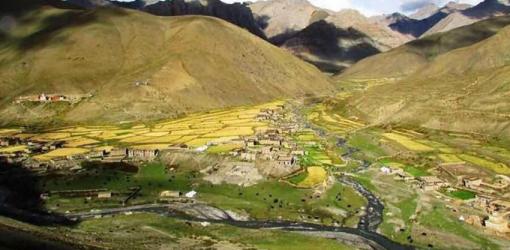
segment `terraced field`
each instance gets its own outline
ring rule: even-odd
[[[382,136],[386,138],[399,144],[409,150],[413,151],[422,152],[427,152],[432,151],[435,149],[431,147],[413,140],[409,137],[401,134],[395,133],[391,132],[393,133],[384,133]]]
[[[37,155],[36,160],[50,160],[54,158],[70,156],[91,151],[100,151],[114,147],[130,147],[140,149],[164,149],[174,146],[184,144],[192,148],[196,148],[213,143],[222,143],[245,136],[253,135],[258,131],[262,131],[268,128],[268,122],[257,121],[256,117],[263,109],[274,108],[284,103],[282,100],[257,106],[232,108],[225,110],[218,110],[205,113],[198,113],[179,119],[163,121],[151,125],[137,124],[130,126],[82,126],[62,128],[36,134],[22,133],[16,129],[8,129],[0,130],[0,135],[14,135],[21,138],[28,138],[42,142],[59,141],[65,141],[64,148],[51,151],[43,155]],[[221,153],[233,149],[236,145],[225,145],[211,148],[211,153]],[[0,149],[6,153],[25,150],[27,148],[15,147]]]
[[[315,106],[307,115],[308,119],[315,124],[324,128],[331,132],[337,134],[342,135],[349,134],[366,126],[362,123],[351,119],[348,119],[337,114],[332,113],[328,111],[324,105],[320,104]]]

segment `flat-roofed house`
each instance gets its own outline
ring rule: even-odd
[[[467,177],[462,179],[462,184],[467,188],[474,189],[479,188],[483,181],[482,180],[482,179],[475,177]]]
[[[99,200],[100,199],[110,199],[112,197],[112,193],[107,191],[103,191],[105,192],[99,192],[97,196]]]
[[[285,167],[289,167],[293,166],[296,162],[296,158],[293,156],[278,156],[277,160],[277,164],[280,166]]]
[[[159,154],[159,150],[139,149],[127,149],[127,156],[132,159],[140,160],[145,161],[151,161],[155,159],[156,159]]]
[[[256,153],[244,152],[240,155],[241,160],[248,161],[255,161],[256,159]]]
[[[418,178],[420,187],[421,188],[426,191],[434,191],[444,187],[448,187],[449,185],[448,183],[442,180],[435,176],[424,176]]]

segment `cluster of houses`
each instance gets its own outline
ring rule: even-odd
[[[148,79],[144,80],[138,80],[134,82],[134,83],[136,87],[143,86],[148,86],[150,84],[150,80]]]
[[[229,154],[235,157],[239,157],[242,161],[253,162],[257,160],[272,161],[276,162],[280,166],[292,166],[297,163],[297,156],[305,153],[296,151],[297,147],[295,144],[286,141],[285,136],[275,129],[266,131],[265,133],[259,134],[241,139],[243,147],[235,150]]]
[[[79,166],[79,163],[85,161],[98,161],[108,163],[133,162],[142,162],[151,161],[157,158],[160,153],[159,150],[124,148],[119,148],[111,150],[92,151],[84,154],[62,157],[58,157],[54,158],[50,161],[38,161],[29,156],[43,154],[61,148],[65,147],[65,141],[58,140],[50,141],[25,140],[15,137],[4,137],[0,139],[0,147],[19,146],[19,150],[0,153],[0,163],[19,164],[25,168],[34,170],[55,169],[71,169]]]
[[[485,212],[489,216],[481,219],[475,215],[471,215],[470,217],[475,219],[467,221],[475,225],[482,226],[488,229],[501,233],[510,233],[510,197],[504,194],[510,194],[509,192],[510,178],[506,176],[497,176],[492,182],[488,183],[487,181],[475,176],[460,176],[458,179],[458,185],[464,189],[477,193],[475,200],[471,201],[471,205],[476,208]]]
[[[279,106],[273,109],[263,109],[257,116],[257,120],[262,121],[269,121],[273,124],[272,128],[268,129],[253,136],[245,137],[233,142],[242,145],[242,147],[231,152],[230,153],[231,156],[238,157],[243,161],[250,162],[254,162],[258,160],[268,161],[273,163],[280,167],[289,168],[297,165],[299,157],[304,155],[305,151],[299,148],[298,145],[290,140],[290,136],[299,131],[300,127],[294,122],[285,120],[284,106]]]
[[[476,194],[475,198],[466,202],[468,205],[481,211],[488,216],[483,217],[478,215],[461,216],[461,220],[469,224],[481,227],[499,233],[506,234],[510,234],[510,177],[501,175],[495,177],[488,180],[475,175],[458,175],[449,174],[455,177],[453,183],[437,176],[432,176],[414,177],[405,172],[403,169],[384,166],[379,169],[382,173],[395,176],[395,179],[402,180],[418,187],[425,192],[436,191],[447,188],[467,190]],[[438,168],[442,174],[446,170],[440,165]]]
[[[160,152],[158,149],[141,149],[123,148],[121,149],[115,149],[108,152],[106,151],[101,152],[100,151],[101,155],[95,159],[97,159],[103,162],[111,163],[128,161],[131,162],[136,161],[147,162],[155,160],[159,156]]]
[[[92,97],[92,95],[91,94],[81,95],[77,94],[73,95],[55,94],[47,94],[44,93],[37,95],[21,96],[17,98],[16,97],[15,103],[20,104],[20,103],[31,102],[44,103],[61,102],[76,103],[82,100],[83,99]]]
[[[55,141],[45,141],[25,140],[15,137],[5,137],[0,139],[0,147],[19,146],[25,146],[20,148],[17,150],[11,151],[4,153],[0,153],[0,162],[13,163],[23,163],[23,165],[29,168],[37,168],[38,166],[32,159],[31,161],[29,156],[35,154],[43,154],[56,149],[64,147],[65,142],[57,140]]]

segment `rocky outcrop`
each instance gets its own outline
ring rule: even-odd
[[[219,220],[249,221],[249,216],[244,215],[228,210],[224,210],[204,204],[200,203],[175,203],[170,205],[169,206],[170,210],[176,211],[180,213],[186,214],[188,216],[199,219],[206,220],[221,221]]]

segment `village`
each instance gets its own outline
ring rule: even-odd
[[[408,185],[424,193],[433,195],[441,199],[455,211],[464,206],[479,212],[475,214],[465,214],[459,215],[459,220],[465,223],[494,232],[503,236],[507,236],[510,231],[510,177],[503,175],[491,176],[477,170],[476,168],[465,162],[450,162],[448,163],[439,163],[436,168],[429,170],[431,175],[417,177],[408,173],[401,168],[389,166],[383,164],[380,168],[380,172],[386,175],[394,176],[395,180],[404,182]],[[444,193],[460,193],[461,203],[449,196]]]
[[[82,167],[84,163],[92,162],[110,166],[122,164],[139,167],[156,160],[162,156],[183,154],[192,156],[206,154],[213,148],[226,148],[220,153],[221,157],[226,159],[219,165],[211,166],[201,171],[205,175],[204,179],[216,184],[225,183],[243,186],[251,186],[266,178],[282,178],[302,170],[299,161],[306,153],[302,145],[298,145],[291,137],[304,128],[297,125],[295,119],[286,112],[283,105],[278,105],[273,108],[263,108],[254,117],[255,121],[270,124],[267,128],[252,135],[246,135],[235,137],[227,137],[219,142],[206,142],[202,145],[189,145],[181,143],[162,148],[153,149],[130,147],[128,145],[99,147],[98,149],[69,155],[56,155],[50,158],[41,157],[55,152],[69,150],[68,141],[64,140],[39,140],[35,137],[25,137],[19,135],[0,137],[0,162],[21,166],[26,169],[41,174],[46,174],[54,171],[76,173],[83,171]],[[77,190],[51,191],[45,194],[45,199],[52,195],[69,196],[93,196],[100,200],[111,199],[112,195],[119,195],[111,190],[103,189],[88,189],[84,190]],[[158,198],[163,199],[184,197],[193,198],[192,190],[185,194],[181,192],[172,190],[162,190]],[[129,192],[137,192],[134,186]],[[320,180],[315,185],[323,184]],[[133,194],[126,194],[129,198]]]
[[[20,96],[15,99],[14,103],[18,104],[29,103],[51,103],[64,102],[73,104],[79,102],[83,99],[90,98],[92,97],[92,94],[50,94],[42,93],[38,95],[36,95]]]
[[[11,149],[0,153],[0,162],[17,163],[29,169],[40,170],[62,169],[73,165],[78,166],[84,161],[97,161],[107,163],[118,163],[125,162],[137,165],[142,162],[150,162],[154,160],[163,152],[170,152],[205,153],[209,147],[221,145],[237,146],[227,154],[243,162],[254,162],[258,160],[271,161],[274,165],[290,169],[298,164],[298,157],[304,155],[304,151],[298,148],[297,143],[289,141],[289,136],[298,131],[299,126],[289,122],[281,124],[283,105],[275,109],[263,109],[256,117],[257,121],[269,122],[273,124],[272,128],[266,129],[264,131],[251,136],[243,136],[233,139],[222,140],[221,144],[213,142],[208,142],[201,146],[192,147],[183,143],[159,149],[140,149],[127,147],[106,147],[101,150],[91,151],[86,153],[55,157],[48,160],[37,161],[35,156],[67,147],[66,140],[39,140],[31,138],[23,138],[23,136],[14,136],[0,137],[0,147]]]
[[[213,138],[190,137],[187,142],[180,141],[169,144],[151,144],[147,147],[136,144],[137,140],[156,141],[147,136],[139,136],[137,131],[134,136],[118,135],[121,143],[95,146],[92,150],[81,151],[71,154],[54,155],[50,158],[42,157],[60,150],[69,150],[70,139],[41,140],[36,136],[25,136],[21,133],[0,137],[0,162],[18,165],[38,173],[47,173],[53,171],[80,172],[84,163],[92,162],[112,166],[124,164],[143,168],[145,164],[173,155],[187,155],[193,157],[213,154],[219,156],[222,160],[201,169],[202,179],[215,185],[230,184],[242,187],[250,187],[270,178],[290,184],[295,187],[315,190],[314,195],[318,197],[332,187],[331,177],[335,175],[344,176],[343,168],[348,164],[335,164],[329,159],[321,159],[322,163],[310,166],[304,162],[310,154],[310,148],[324,148],[319,141],[299,138],[317,137],[314,132],[283,104],[258,109],[250,113],[251,124],[262,126],[249,133],[236,128],[228,128],[229,132]],[[453,210],[471,211],[458,214],[458,220],[470,225],[507,238],[510,232],[510,178],[505,175],[492,175],[473,166],[468,162],[460,161],[437,162],[436,167],[428,170],[427,175],[414,176],[400,166],[375,162],[366,167],[377,167],[381,174],[389,176],[424,194],[439,198]],[[135,185],[126,190],[96,189],[51,191],[45,194],[45,199],[56,195],[60,197],[74,196],[93,197],[99,201],[110,200],[122,196],[122,204],[126,204],[141,191]],[[161,189],[156,196],[159,201],[173,201],[194,202],[199,193],[191,188],[187,190]],[[151,134],[167,138],[162,131],[167,126],[175,127],[174,122],[148,131],[144,128],[137,129],[146,135]],[[469,193],[473,196],[456,200],[446,194],[454,192]],[[323,177],[310,183],[311,169],[323,171]],[[291,179],[305,172],[306,180],[299,179],[298,183],[292,183]],[[343,122],[355,129],[360,128],[353,122]],[[399,155],[412,154],[403,150]],[[338,156],[347,162],[347,158]],[[197,130],[205,130],[201,126]],[[206,121],[203,126],[209,126]],[[305,186],[299,183],[309,183]]]

